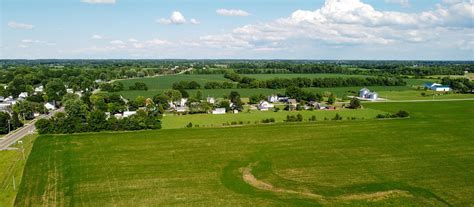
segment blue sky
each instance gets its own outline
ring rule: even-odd
[[[163,0],[159,1],[145,0],[1,0],[1,9],[0,58],[24,58],[28,59],[51,58],[200,58],[208,59],[227,58],[273,59],[388,59],[451,60],[474,60],[474,0],[313,0]]]

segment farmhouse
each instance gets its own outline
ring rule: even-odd
[[[295,110],[297,106],[297,102],[296,99],[288,99],[287,103],[288,105],[288,110]]]
[[[268,97],[268,102],[273,103],[279,102],[279,97],[275,95],[272,95]]]
[[[449,86],[436,83],[425,83],[425,89],[428,89],[439,92],[447,92],[451,91],[451,88]]]
[[[213,114],[225,114],[226,113],[226,109],[224,108],[217,108],[213,110],[212,113]]]
[[[262,111],[268,111],[269,109],[274,107],[274,105],[269,103],[270,102],[264,101],[260,101],[259,106],[258,104],[258,109]]]

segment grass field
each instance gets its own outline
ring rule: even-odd
[[[94,134],[42,136],[37,139],[27,164],[16,205],[21,206],[152,206],[175,205],[200,206],[249,206],[364,205],[419,206],[468,206],[474,204],[474,142],[472,138],[474,119],[474,101],[450,102],[396,103],[374,103],[366,104],[370,109],[395,112],[402,109],[410,112],[411,118],[388,120],[329,121],[308,124],[282,124],[225,128],[176,129],[127,133],[106,133]]]
[[[323,121],[327,119],[331,120],[337,113],[342,116],[344,120],[354,117],[357,119],[374,119],[379,114],[385,114],[386,112],[371,109],[355,110],[342,109],[344,110],[328,111],[317,110],[313,111],[292,111],[292,112],[280,110],[279,112],[267,111],[261,111],[253,110],[249,112],[242,112],[238,114],[225,114],[221,115],[205,114],[182,115],[166,114],[161,121],[163,121],[162,125],[163,129],[185,128],[187,124],[191,122],[195,128],[197,124],[200,127],[219,127],[225,124],[229,125],[233,122],[235,122],[239,125],[251,125],[261,121],[264,119],[273,118],[275,119],[276,123],[283,123],[287,115],[295,115],[299,114],[303,115],[304,122],[309,122],[308,119],[315,115],[318,121]]]
[[[17,194],[22,177],[24,167],[27,161],[23,159],[23,153],[18,150],[9,150],[7,151],[0,151],[0,206],[2,207],[13,206],[15,199],[16,194]],[[23,146],[25,150],[25,157],[27,157],[31,150],[36,136],[28,136],[23,139]],[[22,146],[17,144],[17,145],[11,147],[21,148]],[[13,188],[13,180],[15,180],[16,189]]]

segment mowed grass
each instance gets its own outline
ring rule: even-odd
[[[218,115],[208,114],[192,114],[184,115],[166,114],[162,120],[162,125],[163,129],[184,128],[190,123],[192,123],[194,127],[215,127],[230,126],[234,121],[234,125],[249,125],[260,124],[263,119],[275,118],[275,123],[282,123],[286,119],[287,115],[295,115],[300,114],[304,117],[304,122],[309,122],[309,118],[315,116],[318,121],[328,121],[334,118],[336,114],[338,114],[343,117],[343,120],[347,120],[347,118],[365,119],[374,119],[379,114],[386,114],[383,111],[370,109],[353,110],[345,109],[330,111],[318,110],[310,111],[306,110],[302,111],[285,111],[281,110],[277,112],[271,111],[260,111],[256,110],[246,111],[236,114],[232,114],[230,113]]]
[[[409,111],[412,117],[406,119],[382,120],[336,121],[319,122],[311,124],[283,124],[226,128],[177,129],[123,133],[107,133],[72,135],[41,136],[37,139],[27,164],[16,205],[21,206],[154,206],[175,205],[198,206],[256,206],[357,205],[426,206],[468,206],[474,204],[474,140],[472,136],[474,132],[474,101],[458,101],[453,102],[397,103],[377,103],[365,104],[371,109],[396,112],[401,109]],[[257,180],[273,186],[266,189],[245,182],[243,175],[247,166],[252,166],[250,172]]]
[[[15,199],[17,193],[22,179],[23,170],[26,163],[26,160],[23,159],[23,154],[21,150],[6,150],[4,151],[0,151],[0,206],[5,207],[9,206],[13,206]],[[25,158],[27,158],[33,146],[33,143],[36,137],[35,135],[31,135],[26,137],[22,139],[23,144],[16,144],[11,147],[24,148],[25,150]],[[14,189],[13,182],[15,182],[15,187]]]

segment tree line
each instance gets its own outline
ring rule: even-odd
[[[303,77],[293,78],[275,78],[267,80],[258,80],[253,78],[242,76],[236,73],[229,72],[224,75],[224,77],[232,81],[238,82],[237,87],[240,88],[260,88],[279,89],[286,88],[294,86],[303,88],[308,87],[319,87],[323,88],[338,87],[361,86],[402,86],[407,84],[402,78],[396,77],[379,76],[375,77],[339,77],[317,78],[307,78]]]

